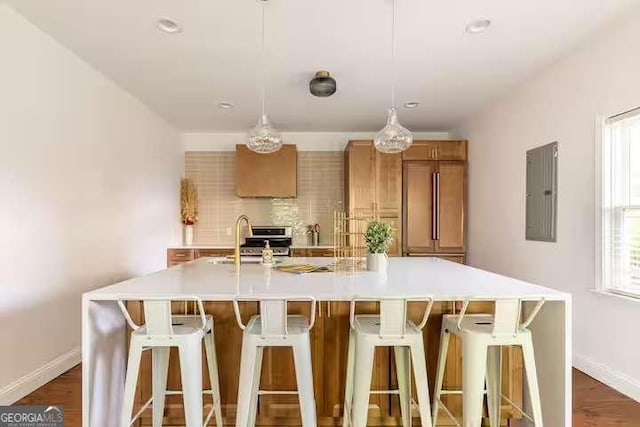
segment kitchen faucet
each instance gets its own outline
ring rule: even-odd
[[[243,220],[245,221],[248,227],[248,236],[253,236],[252,227],[249,217],[245,215],[241,215],[236,219],[235,232],[234,260],[236,267],[240,267],[241,262],[240,249],[240,226]]]

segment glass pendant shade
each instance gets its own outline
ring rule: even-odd
[[[263,113],[256,126],[250,129],[248,138],[247,147],[252,151],[263,154],[272,153],[278,151],[282,146],[282,137],[280,134],[269,122],[266,114]]]
[[[386,125],[381,131],[377,133],[374,139],[374,145],[377,150],[384,153],[398,153],[403,151],[410,147],[413,141],[413,137],[412,133],[398,122],[397,112],[394,106],[388,110],[387,122]]]

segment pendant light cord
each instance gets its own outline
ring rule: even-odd
[[[396,90],[395,86],[396,82],[395,61],[395,50],[396,48],[395,43],[396,19],[396,7],[395,9],[396,1],[392,0],[392,25],[391,48],[391,64],[392,68],[391,73],[391,105],[394,109],[396,106]]]
[[[265,109],[266,87],[266,63],[265,59],[266,39],[265,35],[266,21],[266,1],[262,1],[262,24],[261,47],[261,85],[262,107],[262,115],[265,116]]]

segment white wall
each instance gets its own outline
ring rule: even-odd
[[[0,181],[0,404],[10,403],[42,381],[79,361],[81,294],[85,291],[164,267],[166,247],[179,242],[178,195],[179,181],[183,168],[183,156],[177,132],[146,107],[5,5],[0,4]]]
[[[366,139],[373,139],[375,132],[303,132],[283,132],[282,136],[285,144],[296,144],[299,151],[343,151],[349,140]],[[182,133],[182,142],[184,151],[235,151],[235,144],[246,144],[247,133],[218,133],[212,132],[210,133]],[[422,139],[443,140],[450,139],[450,134],[446,132],[420,132],[414,134],[414,139]]]
[[[574,295],[574,363],[578,367],[640,400],[640,301],[631,301],[594,293],[595,279],[595,168],[594,164],[595,120],[596,116],[608,116],[640,106],[640,58],[637,42],[640,38],[640,15],[636,14],[589,41],[561,61],[551,66],[495,104],[463,124],[456,133],[470,140],[469,240],[471,264],[569,292]],[[525,150],[559,140],[559,177],[558,236],[557,243],[525,242]]]

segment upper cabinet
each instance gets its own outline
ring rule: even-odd
[[[284,145],[278,152],[267,154],[261,154],[250,151],[245,145],[236,145],[236,196],[241,197],[260,197],[289,198],[297,196],[297,150],[295,145]]]
[[[415,160],[454,160],[467,161],[467,141],[422,141],[418,140],[413,143],[411,147],[402,153],[402,160],[406,161]]]
[[[372,141],[350,141],[346,149],[345,167],[346,201],[348,210],[356,211],[377,212],[381,215],[399,215],[402,208],[402,154],[387,154],[379,152],[373,147]]]

